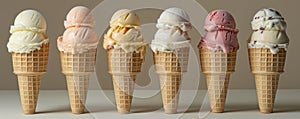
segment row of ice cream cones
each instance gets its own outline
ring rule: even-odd
[[[69,96],[72,113],[77,114],[84,113],[90,76],[94,71],[96,62],[97,48],[99,42],[99,38],[94,29],[95,22],[90,10],[88,8],[79,6],[72,9],[67,16],[65,23],[66,32],[57,40],[60,53],[62,72],[66,77]],[[109,71],[112,77],[117,108],[119,113],[130,113],[136,76],[141,72],[141,68],[145,59],[146,49],[146,43],[142,36],[140,29],[141,25],[139,17],[131,10],[123,9],[116,12],[113,16],[110,22],[110,28],[104,38],[103,48],[107,51]],[[169,8],[163,12],[158,20],[157,26],[158,30],[150,46],[153,51],[153,55],[156,73],[159,75],[163,105],[165,113],[177,113],[181,84],[183,76],[188,70],[188,66],[190,47],[190,39],[188,32],[192,27],[189,17],[185,11],[179,8]],[[16,19],[11,31],[12,35],[8,45],[9,51],[12,52],[14,72],[18,77],[20,93],[23,109],[25,114],[31,114],[35,113],[40,87],[42,76],[46,71],[48,61],[49,49],[49,42],[46,33],[46,22],[42,15],[36,11],[32,10],[26,10],[19,14]],[[223,112],[225,105],[227,92],[231,74],[235,72],[235,67],[239,45],[237,39],[237,33],[236,24],[231,14],[222,10],[217,10],[210,13],[207,18],[205,24],[206,35],[204,36],[199,45],[201,68],[206,77],[212,112]],[[268,113],[272,112],[280,74],[284,72],[284,67],[288,42],[288,37],[285,43],[281,38],[281,44],[269,43],[270,39],[264,40],[269,35],[274,35],[268,30],[283,34],[286,26],[280,14],[276,11],[272,9],[263,9],[257,13],[252,23],[254,32],[249,42],[249,58],[252,71],[255,77],[259,105],[261,112]],[[255,20],[260,20],[263,22],[269,22],[273,24],[271,28],[255,29],[259,26],[265,24]],[[21,44],[15,40],[19,40],[28,42],[32,40],[33,44]],[[256,32],[260,32],[260,37]],[[28,37],[19,37],[23,35]],[[265,19],[271,17],[273,19]]]

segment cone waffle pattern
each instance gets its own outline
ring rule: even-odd
[[[68,90],[69,98],[72,111],[72,113],[77,114],[79,114],[84,113],[85,105],[88,89],[90,74],[91,73],[87,73],[84,75],[85,74],[75,75],[66,75]]]
[[[276,54],[275,55],[271,53],[269,49],[265,48],[249,48],[249,57],[251,69],[251,71],[255,74],[264,73],[262,74],[269,73],[282,73],[284,72],[284,68],[286,57],[286,51],[283,49],[282,49]]]
[[[252,72],[255,76],[257,94],[259,103],[260,111],[263,113],[269,113],[273,112],[273,109],[279,80],[280,74],[284,72],[284,68],[286,57],[286,51],[282,48],[277,54],[273,54],[266,48],[249,48],[249,56],[250,64]]]
[[[68,87],[69,96],[72,113],[77,114],[85,113],[84,112],[85,104],[88,90],[89,80],[91,73],[94,72],[95,63],[96,59],[96,49],[85,52],[87,53],[75,54],[61,52],[61,59],[62,71],[66,76]]]
[[[34,114],[36,109],[38,98],[39,92],[42,76],[46,71],[48,60],[49,48],[49,44],[44,44],[41,48],[40,50],[37,50],[31,53],[12,53],[13,64],[14,72],[18,77],[18,81],[21,100],[24,114]]]
[[[236,58],[237,50],[233,50],[233,52],[227,54],[221,51],[217,51],[215,52],[208,50],[210,49],[205,48],[201,48],[200,51],[200,59],[202,72],[205,74],[213,74],[220,73],[224,74],[227,73],[231,73],[235,72]]]
[[[114,92],[118,111],[120,113],[129,113],[130,111],[132,101],[132,97],[137,73],[141,72],[141,67],[144,60],[145,52],[134,52],[126,53],[124,50],[120,49],[111,49],[107,51],[108,57],[109,73],[112,74],[114,88]]]
[[[212,112],[224,112],[224,110],[226,99],[227,92],[229,84],[230,76],[231,73],[235,72],[236,58],[237,50],[235,49],[230,53],[227,54],[221,51],[215,51],[217,52],[211,51],[206,48],[200,48],[200,59],[202,71],[206,76],[206,78],[208,89],[210,100],[210,101]]]
[[[173,53],[159,52],[155,53],[154,56],[154,61],[156,69],[156,72],[160,74],[160,73],[164,74],[165,73],[182,73],[187,72],[188,59],[189,55],[189,47],[185,48],[183,48],[179,49]]]
[[[275,75],[255,75],[256,87],[256,88],[258,99],[260,110],[261,112],[265,113],[269,113],[273,112],[273,110],[276,94],[278,86],[279,78],[280,75],[279,75],[273,74]]]
[[[112,49],[107,52],[108,54],[109,73],[113,74],[126,73],[137,72],[135,73],[141,72],[141,68],[144,56],[144,52],[140,52],[126,53],[121,49]]]
[[[160,74],[160,84],[163,101],[164,107],[166,113],[176,113],[177,111],[178,103],[179,101],[179,97],[181,85],[181,81],[182,77],[181,73],[176,73],[178,74]]]
[[[37,104],[39,92],[41,81],[42,76],[40,75],[33,75],[29,76],[20,75],[19,77],[18,75],[18,80],[20,95],[22,103],[23,111],[26,114],[34,114]]]
[[[189,47],[185,47],[187,48],[183,48],[179,49],[173,53],[158,52],[154,54],[154,59],[156,71],[159,74],[160,82],[162,96],[165,113],[171,113],[169,114],[177,113],[178,104],[181,85],[182,75],[183,73],[187,72],[187,68],[189,55]]]
[[[40,50],[37,50],[31,53],[12,53],[13,64],[14,72],[14,73],[18,75],[19,74],[41,72],[46,72],[48,61],[49,47],[49,43],[43,45]]]
[[[228,87],[229,85],[230,75],[228,74],[218,75],[208,74],[207,73],[206,78],[208,89],[209,95],[212,112],[223,112],[224,110],[226,99]]]
[[[132,101],[132,97],[135,83],[135,80],[136,76],[134,75],[113,75],[113,80],[114,90],[116,101],[117,107],[119,112],[122,113],[129,113],[130,111]]]
[[[64,74],[84,73],[88,72],[90,73],[94,72],[95,63],[96,59],[96,48],[95,50],[91,50],[85,53],[77,54],[65,53],[61,52],[61,58],[62,70]]]

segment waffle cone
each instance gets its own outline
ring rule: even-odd
[[[62,72],[65,74],[67,82],[68,91],[71,108],[73,114],[80,114],[84,113],[86,99],[87,95],[90,76],[93,71],[94,73],[94,69],[96,60],[96,55],[97,49],[95,49],[89,51],[85,53],[76,54],[68,53],[61,52],[61,58]]]
[[[81,73],[83,74],[66,75],[67,84],[69,97],[71,108],[73,114],[80,114],[84,113],[85,105],[88,89],[89,80],[90,76],[90,73]]]
[[[256,88],[258,99],[260,111],[263,113],[269,113],[273,112],[273,109],[276,95],[278,86],[279,79],[280,75],[278,74],[270,74],[262,75],[256,74],[255,76]]]
[[[113,80],[114,92],[117,106],[118,112],[123,114],[130,113],[130,110],[132,101],[132,97],[135,84],[136,75],[120,75],[114,74],[113,76]]]
[[[20,94],[21,100],[22,105],[24,114],[34,114],[36,109],[38,98],[40,87],[42,76],[40,75],[36,75],[32,74],[34,75],[18,75],[18,82]]]
[[[144,50],[137,52],[131,52],[127,53],[122,49],[111,49],[107,51],[108,57],[108,59],[109,73],[112,74],[114,88],[114,92],[116,101],[117,108],[119,113],[130,113],[130,111],[132,100],[132,96],[133,94],[136,77],[136,76],[140,71],[141,73],[141,67],[144,60],[145,54],[145,50]],[[145,47],[142,48],[145,49]]]
[[[18,77],[18,82],[21,100],[22,105],[24,114],[33,114],[35,113],[37,104],[40,87],[42,76],[46,71],[47,66],[48,62],[49,47],[49,43],[45,44],[44,43],[40,50],[37,50],[30,53],[12,53],[13,65],[14,72]]]
[[[165,113],[172,114],[177,113],[178,104],[181,85],[181,82],[183,73],[187,72],[188,59],[189,55],[189,47],[185,47],[187,48],[182,48],[177,50],[173,53],[160,52],[154,53],[154,60],[156,72],[159,74],[161,91],[163,100],[163,102]]]
[[[229,86],[230,74],[207,74],[206,76],[206,80],[208,88],[210,103],[212,111],[212,112],[219,113],[224,112],[224,110],[226,99],[228,87]]]
[[[175,73],[173,74],[160,74],[159,76],[160,80],[160,84],[163,101],[163,105],[164,107],[165,113],[172,114],[177,113],[177,109],[179,100],[179,97],[181,85],[182,74],[180,73]]]
[[[206,75],[206,78],[208,90],[212,112],[216,112],[219,113],[224,112],[224,110],[226,99],[227,92],[229,84],[230,76],[233,72],[235,72],[236,59],[237,49],[235,49],[231,52],[227,54],[222,51],[210,51],[209,49],[205,48],[200,48],[200,60],[202,72]]]
[[[284,68],[286,57],[286,52],[284,49],[280,49],[280,51],[276,54],[272,54],[269,49],[265,48],[249,48],[249,58],[250,62],[251,70],[255,77],[257,94],[258,98],[259,106],[261,112],[264,113],[269,113],[273,112],[273,109],[279,80],[280,76],[280,74],[284,72]]]

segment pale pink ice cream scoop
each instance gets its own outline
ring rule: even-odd
[[[94,17],[92,15],[90,9],[82,6],[79,6],[72,8],[69,13],[68,13],[66,17],[66,21],[64,22],[65,28],[77,26],[85,26],[94,27],[95,23]]]
[[[78,6],[79,7],[74,7],[68,14],[65,23],[65,27],[66,29],[62,37],[59,37],[57,43],[58,41],[58,49],[63,52],[73,53],[74,54],[87,52],[92,49],[96,49],[98,45],[99,41],[99,38],[96,32],[93,27],[94,27],[95,23],[93,16],[91,15],[91,11],[87,8],[86,7]]]
[[[236,24],[234,19],[232,15],[226,11],[222,10],[215,10],[215,11],[210,12],[205,21],[205,26],[204,26],[206,33],[202,40],[201,40],[199,44],[199,48],[204,47],[209,49],[213,51],[223,51],[224,53],[228,53],[232,51],[232,49],[238,49],[239,47],[238,41],[237,37],[238,29],[236,29]]]

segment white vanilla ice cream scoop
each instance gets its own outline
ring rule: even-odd
[[[179,48],[188,47],[189,47],[190,43],[190,38],[188,34],[188,31],[190,31],[192,27],[190,21],[188,14],[183,10],[179,8],[169,8],[164,11],[160,16],[157,22],[158,22],[156,26],[158,30],[155,35],[154,40],[152,40],[152,42],[150,46],[154,53],[158,51],[162,52],[172,52]]]
[[[283,48],[287,50],[289,42],[289,39],[286,33],[286,29],[287,27],[286,23],[284,19],[279,12],[271,8],[266,8],[257,12],[254,17],[252,23],[251,21],[253,32],[249,40],[249,45],[248,43],[249,48],[269,48],[272,53],[272,54],[276,54],[281,48]]]
[[[36,50],[37,50],[41,49],[42,45],[49,42],[48,37],[46,34],[46,30],[47,26],[45,18],[38,12],[34,10],[25,10],[20,13],[16,18],[13,27],[12,25],[10,31],[11,35],[9,41],[7,45],[8,49],[9,52],[20,53],[30,53]]]

